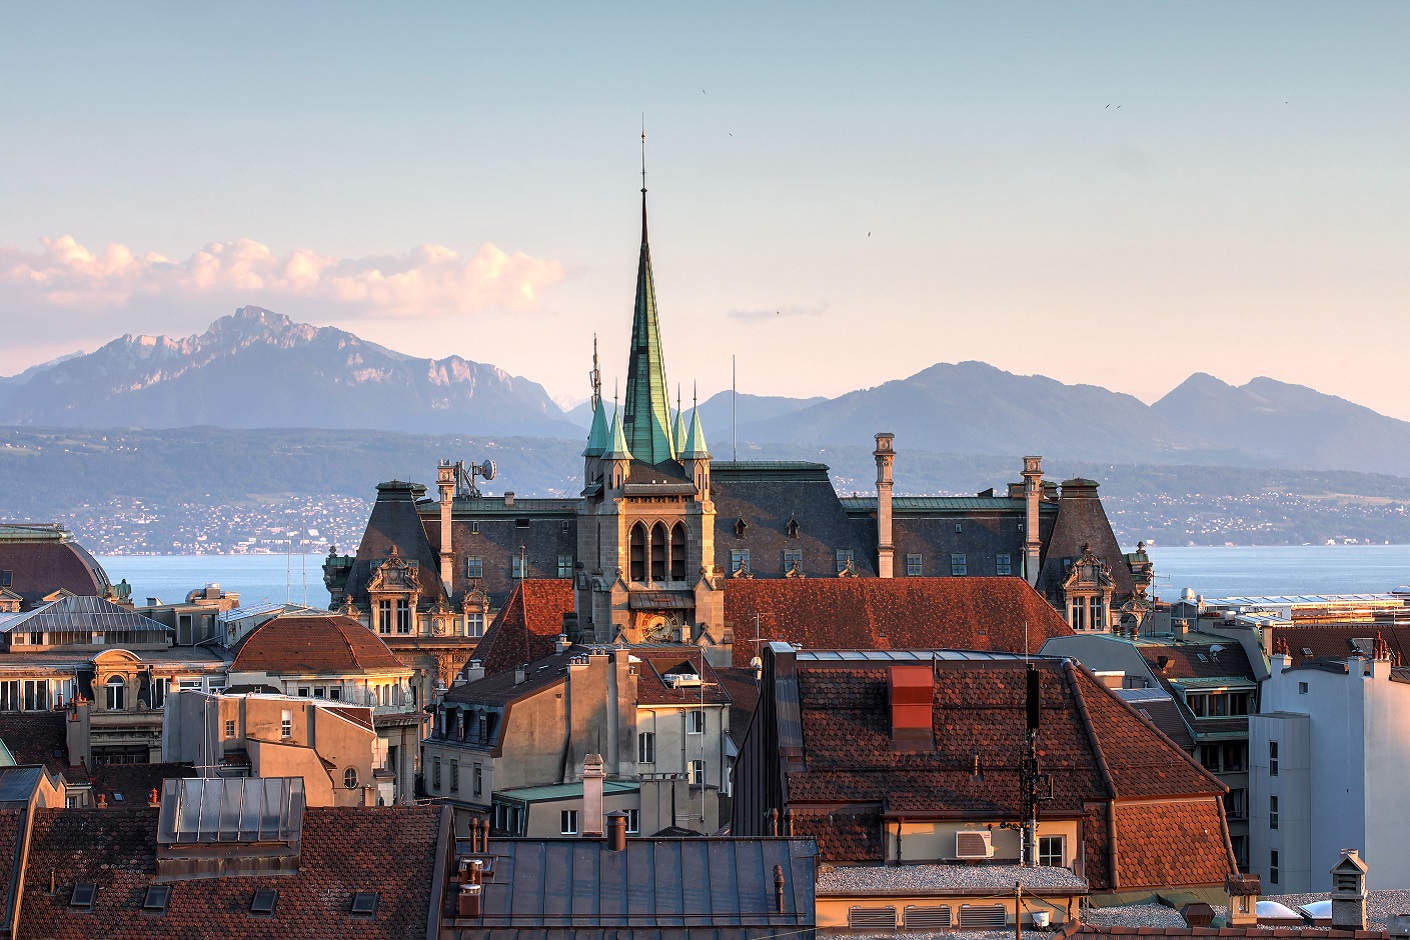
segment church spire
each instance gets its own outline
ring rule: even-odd
[[[630,356],[622,421],[622,427],[629,449],[635,459],[654,465],[676,458],[676,446],[674,441],[653,277],[648,241],[644,150],[645,134],[643,130],[642,238],[639,259]]]

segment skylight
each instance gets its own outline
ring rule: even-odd
[[[69,908],[91,911],[96,897],[96,883],[82,882],[75,885],[69,904]]]
[[[143,912],[155,914],[164,914],[168,907],[173,888],[169,885],[150,885],[147,890],[143,904]]]
[[[270,889],[262,889],[255,892],[250,907],[250,914],[258,916],[272,916],[277,905],[278,897],[278,891]]]
[[[379,894],[375,892],[356,892],[353,897],[351,907],[351,915],[357,917],[371,917],[375,916],[379,901]]]

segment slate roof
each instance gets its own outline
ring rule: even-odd
[[[1153,723],[1156,728],[1187,752],[1193,749],[1195,741],[1181,716],[1181,709],[1172,696],[1164,694],[1157,698],[1131,699],[1124,695],[1120,696],[1139,714]],[[1139,691],[1144,692],[1150,690],[1115,690],[1119,695],[1124,691]]]
[[[46,711],[42,712],[0,712],[0,736],[19,765],[40,764],[52,775],[59,775],[71,780],[85,779],[85,772],[82,768],[69,766],[67,758],[66,711]]]
[[[1245,651],[1237,642],[1231,640],[1216,645],[1222,647],[1215,653],[1210,646],[1185,644],[1179,645],[1140,645],[1139,650],[1154,674],[1167,679],[1230,678],[1245,680],[1255,684],[1256,678]],[[1167,658],[1164,671],[1159,667],[1161,657]]]
[[[56,590],[64,589],[76,595],[101,596],[110,587],[110,580],[99,562],[83,547],[71,539],[60,540],[55,529],[55,538],[40,540],[12,540],[0,538],[0,568],[12,574],[11,590],[22,597],[24,610],[34,606]]]
[[[555,653],[557,637],[563,632],[563,615],[574,611],[573,584],[570,579],[524,579],[518,583],[477,646],[474,658],[480,660],[488,677],[549,656]]]
[[[574,647],[565,652],[551,655],[528,664],[526,679],[521,683],[515,684],[515,667],[478,680],[453,687],[445,693],[443,701],[448,704],[485,704],[500,705],[532,696],[546,688],[564,682],[569,661],[575,656],[586,654],[583,647]]]
[[[346,583],[346,592],[365,610],[368,603],[366,588],[372,576],[374,564],[385,560],[395,544],[406,562],[416,562],[420,600],[425,603],[433,603],[444,594],[439,575],[439,552],[430,544],[415,503],[425,492],[424,485],[400,481],[389,481],[378,485],[376,498]]]
[[[353,674],[406,670],[405,666],[376,634],[355,620],[341,615],[285,615],[269,620],[251,632],[241,644],[229,670],[232,674],[240,672]]]
[[[442,814],[451,812],[437,807],[388,807],[380,808],[308,808],[304,811],[299,869],[296,873],[262,877],[223,877],[173,882],[169,909],[159,916],[142,912],[146,888],[154,883],[158,809],[77,809],[35,811],[18,937],[54,940],[73,938],[204,938],[208,937],[353,938],[402,938],[427,935],[432,914],[433,876],[438,851],[444,851]],[[351,896],[360,890],[380,893],[376,915],[368,921],[350,917]],[[68,907],[76,882],[92,882],[98,885],[93,912],[75,911]],[[274,889],[280,894],[272,917],[251,916],[251,899],[257,889]],[[57,892],[48,895],[49,871],[56,872]]]
[[[784,640],[811,649],[924,649],[943,648],[1023,652],[1026,622],[1027,651],[1036,653],[1050,637],[1073,635],[1070,627],[1023,579],[1014,577],[967,578],[924,578],[730,579],[725,586],[724,620],[734,630],[733,665],[746,668],[757,653],[753,638],[757,613],[762,640]]]
[[[630,838],[622,851],[612,851],[605,840],[567,839],[493,839],[488,847],[496,862],[483,887],[484,916],[475,920],[454,918],[454,899],[447,890],[446,916],[458,929],[441,935],[466,940],[517,938],[647,936],[658,938],[760,938],[787,935],[808,936],[815,923],[815,847],[804,840],[697,838]],[[784,873],[784,911],[776,912],[774,894],[775,865]]]
[[[1354,652],[1353,640],[1373,640],[1379,635],[1387,644],[1393,654],[1398,654],[1401,662],[1410,662],[1410,623],[1363,622],[1359,623],[1325,623],[1275,627],[1272,632],[1275,643],[1286,642],[1294,666],[1301,666],[1313,660],[1326,659],[1344,660]],[[1310,655],[1302,653],[1304,649],[1310,650]]]
[[[1064,560],[1080,557],[1084,545],[1089,545],[1094,553],[1109,564],[1114,586],[1114,598],[1119,602],[1134,593],[1134,584],[1097,492],[1098,484],[1089,480],[1074,479],[1063,482],[1057,517],[1043,554],[1037,588],[1045,597],[1056,598],[1065,579]]]

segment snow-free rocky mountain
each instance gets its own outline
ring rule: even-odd
[[[30,426],[168,428],[210,425],[237,428],[282,427],[388,430],[416,433],[510,434],[567,437],[578,434],[540,384],[458,356],[435,359],[410,357],[338,329],[296,323],[286,316],[249,305],[216,321],[202,334],[179,338],[125,335],[86,355],[65,359],[0,382],[0,403],[6,424]]]
[[[868,446],[876,430],[895,432],[899,451],[1014,457],[1029,453],[1071,462],[1344,470],[1410,476],[1410,424],[1303,386],[1258,377],[1239,388],[1198,372],[1153,405],[1099,386],[1065,384],[1046,377],[1015,375],[981,362],[939,363],[909,377],[825,400],[739,395],[736,412],[740,457],[768,457],[771,444],[825,455],[829,448]],[[432,434],[539,436],[581,441],[591,416],[585,405],[564,413],[537,383],[461,357],[416,359],[334,328],[317,328],[257,307],[244,307],[190,338],[124,336],[87,355],[69,356],[0,380],[0,423],[44,427],[177,428],[182,427],[367,429]],[[731,394],[723,391],[700,403],[706,436],[717,458],[731,454]]]

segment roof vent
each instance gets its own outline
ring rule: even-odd
[[[956,857],[960,859],[987,859],[993,856],[992,838],[991,833],[987,831],[958,831],[956,835]]]

